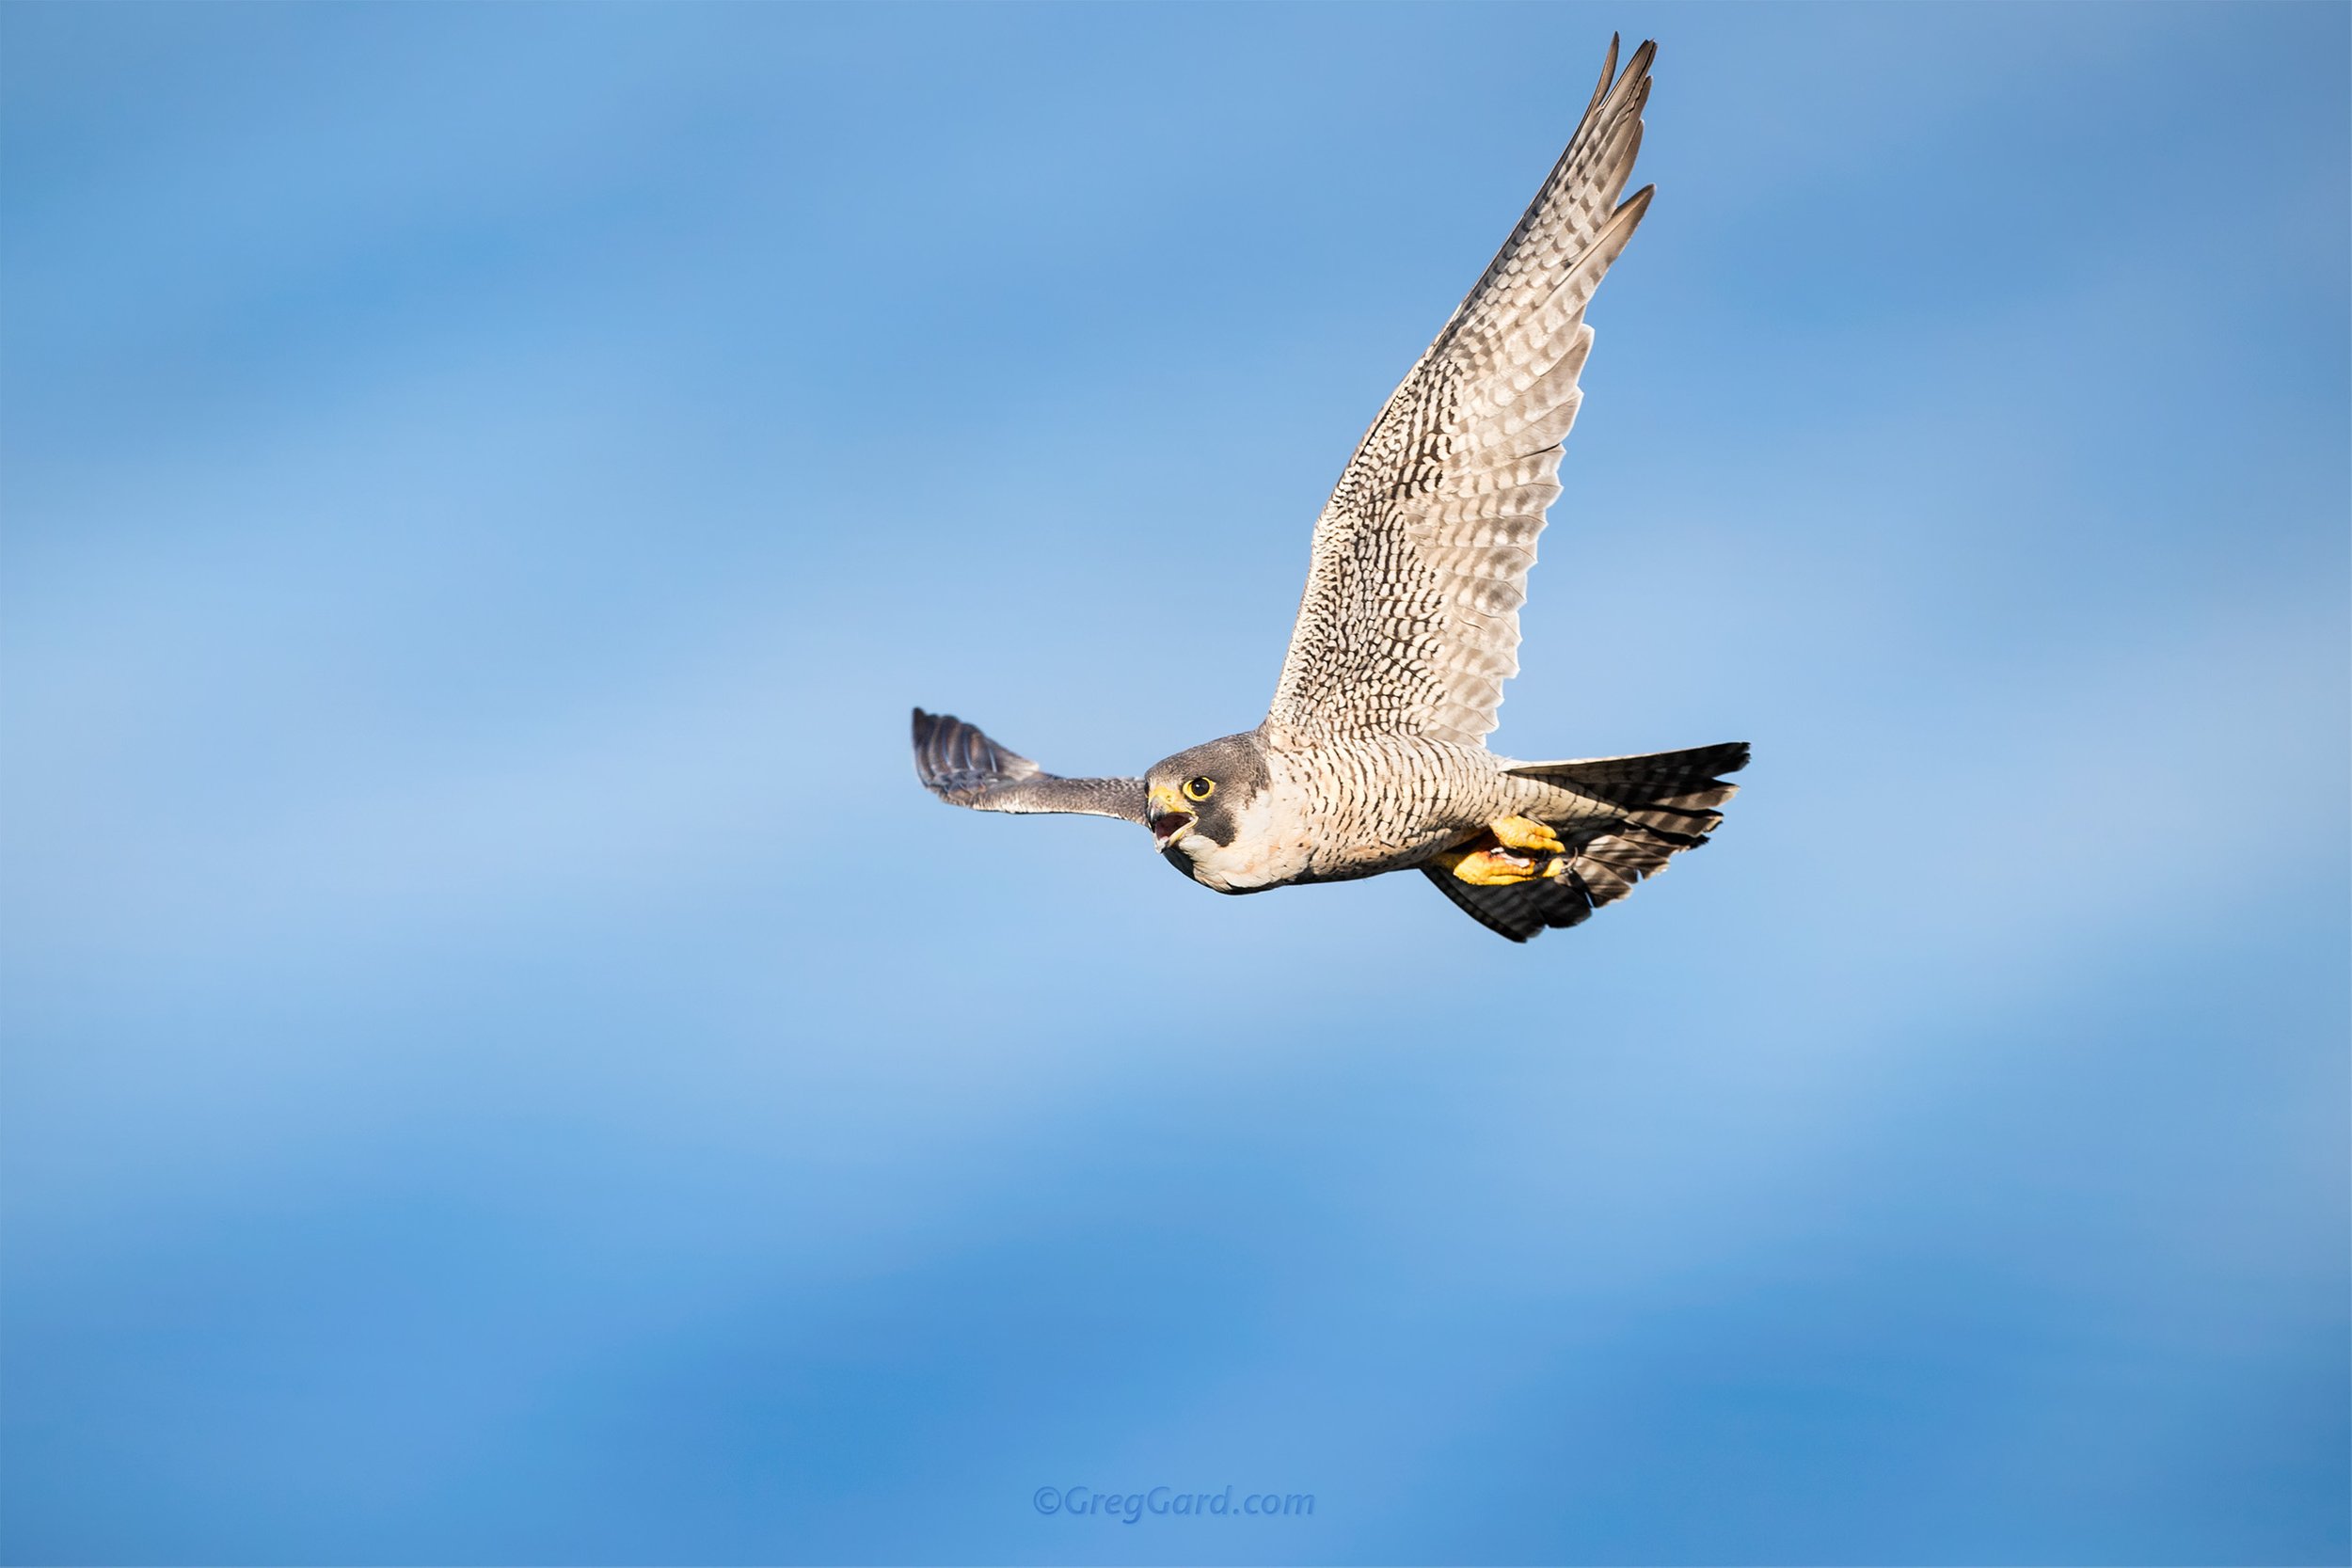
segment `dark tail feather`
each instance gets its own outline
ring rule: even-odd
[[[1648,755],[1521,765],[1510,772],[1552,783],[1622,808],[1617,818],[1583,824],[1568,839],[1572,853],[1561,876],[1502,886],[1479,886],[1461,881],[1448,870],[1423,866],[1424,872],[1454,903],[1487,927],[1518,942],[1544,929],[1571,927],[1588,918],[1596,909],[1620,899],[1680,851],[1699,846],[1723,819],[1719,808],[1738,790],[1716,775],[1745,768],[1750,747],[1740,742]]]
[[[1733,742],[1678,751],[1621,757],[1521,764],[1507,770],[1512,774],[1554,783],[1612,803],[1631,806],[1665,804],[1682,796],[1714,790],[1732,791],[1718,776],[1744,769],[1751,757],[1747,742]]]

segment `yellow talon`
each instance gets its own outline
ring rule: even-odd
[[[1430,863],[1464,881],[1478,886],[1505,886],[1538,879],[1557,879],[1565,873],[1568,863],[1562,842],[1547,826],[1524,817],[1508,816],[1490,824],[1487,830],[1461,847],[1432,857]]]
[[[1453,868],[1455,877],[1473,885],[1486,886],[1510,885],[1531,879],[1536,872],[1530,861],[1506,849],[1493,848],[1461,854]]]
[[[1520,816],[1509,816],[1493,821],[1489,829],[1500,845],[1511,849],[1557,855],[1564,851],[1565,846],[1553,831],[1540,822]]]

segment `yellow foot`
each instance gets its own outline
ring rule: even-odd
[[[1540,822],[1520,816],[1509,816],[1491,822],[1488,830],[1502,847],[1516,850],[1558,855],[1564,852],[1565,847],[1553,831]]]
[[[1536,865],[1528,858],[1500,847],[1459,853],[1450,857],[1454,862],[1451,869],[1456,878],[1473,885],[1486,886],[1508,885],[1531,879],[1537,874]]]
[[[1567,865],[1563,844],[1550,830],[1530,819],[1514,816],[1501,819],[1464,846],[1431,858],[1433,863],[1473,886],[1500,886],[1563,875]]]

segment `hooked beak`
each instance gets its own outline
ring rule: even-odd
[[[1146,822],[1153,835],[1155,849],[1164,852],[1179,844],[1195,824],[1195,815],[1184,805],[1172,788],[1160,786],[1151,790],[1148,799]]]

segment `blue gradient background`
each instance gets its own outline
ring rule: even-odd
[[[2339,6],[1502,9],[15,7],[0,10],[0,651],[5,912],[0,1547],[12,1561],[2344,1562],[2347,1523],[2347,12]],[[944,811],[909,777],[907,705],[959,711],[1062,771],[1124,770],[1259,717],[1289,627],[1312,515],[1355,436],[1498,242],[1573,124],[1611,28],[1663,40],[1643,170],[1662,195],[1595,310],[1599,338],[1498,746],[1535,757],[1755,739],[1758,761],[1720,842],[1583,930],[1511,948],[1410,878],[1236,901],[1183,883],[1130,828]],[[1107,1522],[1037,1515],[1039,1485],[1312,1492],[1311,1519]]]

